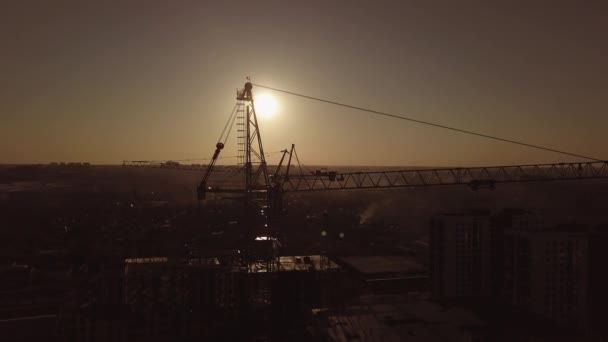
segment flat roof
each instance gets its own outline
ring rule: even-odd
[[[310,255],[306,256],[279,256],[280,266],[280,271],[308,271],[311,269],[318,270],[339,269],[340,267],[325,256],[317,255]]]
[[[426,273],[425,268],[420,264],[411,258],[400,256],[348,256],[344,257],[340,257],[340,260],[349,267],[360,273],[365,274],[391,273],[394,274],[415,274]]]
[[[373,295],[360,297],[360,302],[343,308],[317,309],[312,309],[313,315],[317,317],[318,326],[324,335],[335,341],[350,341],[357,340],[364,341],[368,340],[373,341],[458,341],[467,340],[474,336],[473,330],[486,326],[486,323],[470,310],[456,307],[447,308],[424,299],[414,298],[398,295]]]
[[[164,263],[168,262],[168,258],[166,257],[146,257],[144,258],[131,258],[125,259],[125,263],[128,264],[136,264],[155,263]]]

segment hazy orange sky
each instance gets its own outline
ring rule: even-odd
[[[258,83],[489,134],[608,159],[608,5],[603,1],[258,1],[82,1],[7,1],[3,1],[0,16],[1,61],[0,66],[0,163],[33,163],[57,161],[86,161],[94,163],[116,163],[134,159],[165,160],[210,157],[234,101],[234,92],[249,76]],[[280,108],[274,118],[260,122],[266,151],[277,151],[295,143],[304,164],[354,165],[482,165],[566,161],[577,159],[362,113],[274,93]],[[254,87],[254,95],[268,92]],[[234,154],[229,146],[223,155]]]

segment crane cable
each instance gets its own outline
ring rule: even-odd
[[[219,138],[218,137],[218,142],[223,142],[221,143],[225,144],[229,136],[237,116],[236,114],[237,112],[237,105],[236,103],[232,110],[225,125]],[[221,139],[224,138],[223,140]]]
[[[602,161],[604,160],[592,157],[537,145],[490,135],[435,123],[398,115],[347,104],[325,99],[302,94],[258,84],[252,83],[255,86],[266,89],[299,97],[343,107],[357,110],[383,116],[417,123],[449,130],[467,134],[500,141],[536,149],[562,154],[595,161]]]

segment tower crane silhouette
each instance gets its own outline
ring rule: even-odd
[[[197,188],[199,202],[209,193],[237,193],[242,195],[245,205],[252,208],[263,208],[275,213],[282,211],[282,194],[293,192],[420,187],[466,185],[475,190],[486,188],[494,189],[497,184],[506,183],[561,181],[608,178],[608,162],[596,158],[546,147],[442,125],[364,108],[256,84],[256,86],[317,101],[432,126],[533,148],[591,160],[584,162],[555,163],[475,167],[437,168],[411,169],[384,171],[340,172],[324,169],[308,173],[304,172],[294,145],[289,149],[283,150],[281,159],[273,173],[269,173],[263,147],[262,139],[256,113],[253,92],[253,84],[248,79],[243,88],[237,91],[236,104],[227,121],[208,166],[190,165],[173,162],[124,161],[122,166],[168,168],[172,169],[204,171],[203,176]],[[210,179],[216,168],[216,163],[236,122],[237,127],[239,154],[237,158],[242,161],[242,167],[220,168],[220,172],[244,171],[244,186],[236,187],[211,186]],[[298,164],[297,173],[291,172],[294,157]],[[283,166],[286,156],[288,156],[287,163]]]

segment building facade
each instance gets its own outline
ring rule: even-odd
[[[491,295],[491,266],[492,260],[490,216],[486,211],[477,213],[445,214],[436,217],[431,221],[430,236],[430,269],[433,297],[438,298],[481,297]]]
[[[546,228],[533,226],[516,226],[505,231],[505,282],[507,286],[507,299],[510,304],[560,324],[583,330],[588,330],[589,297],[588,293],[589,267],[589,243],[588,234],[584,226],[566,225]]]

